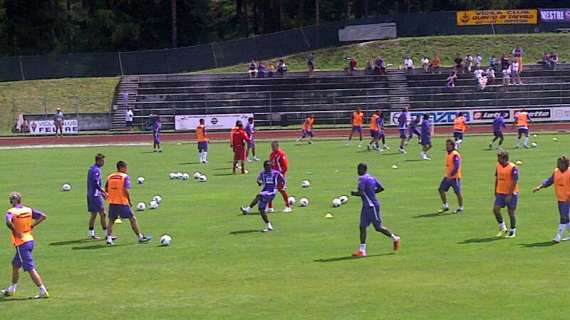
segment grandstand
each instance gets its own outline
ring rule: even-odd
[[[315,113],[320,124],[348,124],[351,112],[356,106],[368,110],[379,108],[386,110],[398,110],[405,106],[415,109],[442,109],[475,107],[479,108],[536,107],[570,106],[570,78],[570,65],[559,65],[557,70],[545,70],[539,65],[527,65],[522,75],[524,85],[512,86],[506,91],[501,85],[501,77],[499,73],[494,85],[489,86],[483,91],[477,91],[473,74],[460,74],[455,88],[445,88],[445,79],[449,71],[443,68],[441,74],[425,73],[422,69],[410,74],[390,69],[387,75],[365,75],[362,71],[349,77],[343,72],[325,71],[317,72],[313,78],[302,72],[292,72],[281,78],[248,79],[247,74],[186,74],[130,76],[123,77],[120,83],[117,98],[124,92],[129,94],[129,104],[135,110],[135,124],[143,125],[149,113],[161,114],[165,128],[173,128],[175,115],[242,113],[255,113],[258,125],[267,126],[298,124],[307,112]],[[115,98],[113,128],[120,131],[124,126],[125,103]]]

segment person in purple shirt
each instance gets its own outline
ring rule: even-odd
[[[384,129],[385,124],[384,115],[382,111],[379,112],[379,117],[377,121],[378,123],[378,127],[379,131],[378,134],[378,138],[381,143],[381,147],[382,145],[384,149],[388,150],[390,149],[388,145],[386,144],[385,135],[385,127]],[[382,147],[379,149],[382,150]]]
[[[408,108],[404,107],[400,114],[398,118],[398,124],[401,142],[400,143],[400,149],[399,147],[400,153],[406,154],[407,153],[404,148],[405,145],[407,140],[408,118],[409,120]]]
[[[418,128],[418,127],[422,121],[422,117],[421,115],[417,115],[413,121],[411,121],[409,126],[407,142],[409,143],[409,142],[413,137],[415,134],[418,138],[418,143],[422,144],[421,143],[421,133]]]
[[[266,226],[262,231],[263,232],[273,231],[273,227],[268,218],[266,212],[268,204],[273,200],[277,192],[278,185],[281,183],[285,186],[285,178],[279,171],[273,170],[271,161],[267,160],[263,164],[264,170],[259,173],[257,180],[258,185],[262,187],[262,189],[251,202],[249,206],[240,208],[241,212],[245,215],[251,212],[251,208],[258,204],[260,214]]]
[[[423,115],[423,119],[421,125],[421,140],[420,142],[422,146],[422,151],[420,155],[423,160],[431,160],[428,155],[427,152],[432,148],[431,137],[431,125],[429,120],[430,116],[428,112]]]
[[[357,191],[352,191],[350,195],[361,197],[362,205],[359,229],[360,227],[360,248],[351,255],[361,257],[366,257],[366,247],[367,227],[371,224],[374,226],[375,230],[391,238],[393,242],[393,250],[396,251],[400,249],[400,237],[395,234],[382,224],[382,218],[380,212],[380,203],[376,196],[377,193],[384,191],[383,185],[373,176],[367,173],[367,163],[360,163],[357,167],[357,172],[359,176]]]
[[[94,226],[97,215],[100,215],[100,221],[105,237],[107,236],[107,224],[104,206],[104,200],[107,195],[102,186],[101,169],[104,165],[105,161],[105,156],[99,153],[95,157],[95,164],[89,168],[87,176],[87,206],[90,217],[88,227],[88,237],[95,240],[99,240],[101,238],[96,235]]]
[[[156,152],[162,152],[161,148],[160,147],[160,136],[161,124],[161,120],[159,115],[154,115],[154,114],[150,116],[153,122],[152,124],[153,138],[153,151]]]
[[[246,133],[247,133],[251,140],[247,141],[246,157],[248,160],[248,162],[257,161],[261,160],[256,156],[255,140],[254,136],[256,132],[255,126],[254,123],[254,119],[255,118],[252,117],[248,118],[248,123],[245,128]],[[249,155],[250,153],[250,149],[251,151],[252,158],[250,159]]]
[[[492,141],[489,145],[489,149],[491,149],[494,147],[494,143],[499,139],[498,148],[501,148],[504,138],[503,131],[506,127],[504,118],[501,111],[495,117],[493,121],[493,131],[494,137]]]

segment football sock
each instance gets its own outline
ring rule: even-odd
[[[40,293],[44,293],[48,291],[47,290],[44,284],[43,284],[39,286]]]
[[[360,251],[361,251],[365,252],[366,250],[366,244],[361,244],[360,247]]]
[[[207,151],[204,151],[203,154],[203,161],[207,161]]]
[[[499,229],[502,230],[506,230],[507,228],[506,229],[506,224],[504,222],[500,222],[502,223],[499,223]]]
[[[399,237],[394,234],[391,234],[390,238],[394,241],[400,240],[399,239]]]

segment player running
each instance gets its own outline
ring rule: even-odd
[[[245,131],[250,138],[251,139],[247,142],[246,157],[248,162],[257,161],[261,160],[256,156],[255,141],[254,135],[256,131],[254,124],[254,119],[255,118],[251,117],[249,118],[248,119],[248,123],[245,128]],[[249,156],[251,150],[252,157],[251,160]]]
[[[153,134],[153,152],[162,152],[160,145],[160,138],[161,124],[161,120],[159,115],[151,115],[151,119],[153,120],[152,128]]]
[[[130,177],[127,175],[128,169],[127,163],[123,161],[118,161],[116,165],[117,171],[109,175],[105,186],[105,190],[108,196],[109,208],[109,222],[107,228],[107,235],[106,244],[110,246],[114,245],[114,240],[112,235],[114,222],[116,218],[129,219],[133,231],[138,238],[139,243],[145,243],[153,239],[152,237],[144,235],[141,231],[136,218],[132,210],[132,203],[130,195],[131,181]]]
[[[369,122],[370,128],[369,127],[370,132],[371,140],[367,147],[368,150],[376,150],[381,151],[382,149],[379,144],[379,134],[380,126],[379,128],[380,111],[378,110],[371,115]]]
[[[350,145],[353,135],[356,131],[359,135],[359,142],[358,147],[361,147],[362,143],[362,127],[364,119],[364,113],[362,112],[360,107],[358,107],[352,114],[352,120],[351,118],[352,127],[351,132],[348,139],[347,145]]]
[[[199,162],[203,164],[207,164],[208,162],[207,158],[208,148],[208,143],[209,139],[208,139],[206,131],[205,120],[203,119],[199,119],[199,123],[197,127],[196,128],[196,136],[197,146],[199,154]]]
[[[29,273],[32,280],[39,289],[39,294],[33,297],[35,299],[48,298],[49,294],[41,277],[36,269],[32,254],[35,242],[32,234],[32,230],[47,219],[47,215],[37,210],[21,205],[22,196],[16,192],[12,192],[9,197],[11,207],[6,214],[6,225],[11,231],[11,239],[16,251],[16,253],[12,261],[12,276],[11,285],[7,288],[0,291],[0,295],[5,296],[14,296],[16,292],[17,286],[19,279],[19,269],[23,269],[24,271]]]
[[[398,118],[398,124],[400,136],[400,145],[399,149],[400,153],[404,154],[407,153],[404,147],[406,143],[407,139],[408,120],[409,116],[407,107],[404,107],[401,112]]]
[[[244,131],[242,121],[238,120],[235,127],[231,129],[230,138],[230,147],[233,149],[234,155],[232,170],[232,174],[236,174],[236,170],[239,164],[241,167],[241,173],[246,175],[247,171],[244,162],[246,157],[245,150],[245,143],[250,141],[250,139],[246,132]]]
[[[313,125],[315,120],[313,114],[309,114],[305,119],[302,126],[302,134],[296,141],[296,143],[298,143],[302,140],[306,138],[308,139],[308,143],[311,144],[314,142],[312,140],[314,136],[313,129]]]
[[[519,112],[515,114],[515,121],[513,126],[517,126],[518,135],[515,146],[515,148],[520,148],[520,142],[523,135],[525,136],[524,142],[523,144],[524,148],[529,148],[529,128],[528,124],[531,120],[526,109],[524,109]]]
[[[358,257],[366,257],[366,249],[367,227],[371,224],[374,226],[375,230],[391,238],[393,242],[393,250],[398,251],[400,247],[400,237],[395,234],[383,225],[380,210],[380,203],[375,194],[384,191],[383,185],[373,176],[367,173],[367,163],[360,163],[357,167],[357,172],[359,176],[357,191],[352,191],[351,196],[361,196],[362,204],[359,229],[360,227],[360,248],[351,255]]]
[[[439,193],[443,204],[438,213],[442,213],[449,210],[449,206],[447,200],[447,192],[451,186],[452,187],[457,197],[459,207],[453,213],[460,213],[464,212],[463,201],[463,197],[461,189],[461,183],[462,173],[461,171],[462,161],[460,153],[456,150],[456,146],[453,140],[448,139],[446,142],[447,157],[446,158],[446,173],[439,186]]]
[[[501,149],[502,144],[504,140],[503,130],[506,128],[505,121],[504,117],[503,117],[502,113],[498,113],[495,117],[493,121],[493,131],[494,137],[490,144],[489,145],[489,149],[491,149],[494,147],[494,143],[498,140],[499,140],[498,144],[498,148]]]
[[[271,149],[270,160],[272,164],[272,169],[278,171],[285,178],[288,167],[288,159],[287,155],[279,146],[279,142],[274,140],[271,144]],[[277,189],[282,196],[285,204],[284,213],[291,213],[292,209],[288,202],[289,195],[286,190],[285,179],[277,185]],[[274,212],[272,201],[269,201],[269,208],[266,212]]]
[[[261,232],[266,232],[273,231],[273,227],[267,216],[266,211],[267,206],[274,198],[277,192],[277,186],[281,184],[285,185],[285,179],[283,175],[276,170],[273,170],[271,161],[267,160],[263,163],[264,170],[260,172],[257,178],[257,182],[259,186],[262,186],[262,190],[256,196],[252,201],[249,206],[240,208],[241,212],[245,215],[251,212],[251,208],[258,204],[259,212],[266,226]]]
[[[464,138],[464,134],[467,129],[467,126],[465,117],[463,113],[464,112],[459,112],[454,120],[453,125],[453,134],[457,150],[458,148],[459,150],[461,143],[462,143]]]
[[[418,129],[418,127],[422,121],[422,117],[421,115],[417,115],[413,121],[411,121],[408,129],[408,133],[407,144],[412,139],[415,134],[418,138],[418,143],[422,144],[421,143],[421,133]]]
[[[570,172],[569,168],[570,164],[570,158],[563,156],[557,160],[557,166],[552,175],[541,184],[533,189],[533,193],[545,188],[554,185],[554,189],[557,200],[560,217],[560,222],[559,229],[553,241],[558,244],[561,240],[565,229],[570,232]],[[570,240],[570,237],[567,237],[562,240]]]
[[[426,160],[431,160],[428,155],[428,151],[432,148],[431,137],[431,125],[429,120],[430,116],[428,113],[424,113],[422,121],[421,124],[421,135],[420,142],[422,146],[422,150],[420,154],[421,159]]]
[[[494,214],[499,226],[499,232],[496,237],[503,237],[512,238],[516,237],[516,219],[515,215],[519,192],[518,184],[519,174],[518,169],[515,164],[509,161],[509,154],[505,151],[501,151],[498,155],[498,163],[496,167],[495,179],[495,201],[493,209]],[[507,229],[500,210],[506,206],[510,220],[510,231],[507,232]]]
[[[107,221],[104,206],[104,199],[108,196],[102,186],[101,177],[101,169],[104,165],[105,161],[105,157],[102,153],[95,156],[95,164],[89,168],[87,176],[87,205],[90,216],[88,227],[88,235],[91,239],[100,240],[101,238],[96,235],[94,224],[98,214],[99,216],[102,229],[106,239],[107,233]]]
[[[385,122],[384,118],[383,113],[382,111],[379,111],[378,125],[379,129],[378,135],[378,139],[381,144],[380,151],[382,151],[382,147],[383,145],[383,149],[389,150],[390,149],[386,142],[385,137],[385,127],[384,129]]]

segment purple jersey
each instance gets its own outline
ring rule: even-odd
[[[493,131],[496,132],[502,132],[502,130],[506,127],[505,124],[504,117],[501,115],[500,115],[496,117],[495,118],[493,122]]]
[[[361,196],[363,207],[370,207],[379,206],[380,204],[376,196],[376,190],[379,188],[383,188],[382,184],[374,177],[367,173],[359,177],[357,189],[361,194]]]
[[[276,193],[279,182],[285,183],[285,179],[283,175],[278,171],[273,169],[268,172],[264,171],[261,171],[258,176],[257,181],[261,183],[262,187],[262,192],[264,192],[272,194]]]
[[[408,112],[401,112],[398,118],[398,121],[399,129],[407,129],[408,127]]]
[[[99,197],[100,195],[100,190],[102,185],[101,178],[101,170],[99,166],[95,164],[89,168],[87,178],[87,196],[90,197]]]
[[[421,136],[424,137],[430,137],[431,134],[430,129],[430,124],[429,120],[423,120],[421,124]]]
[[[153,123],[153,131],[155,132],[159,132],[161,129],[161,122],[159,117],[156,117]]]
[[[245,130],[248,135],[252,140],[254,136],[254,134],[256,131],[253,123],[248,123],[245,128]]]

